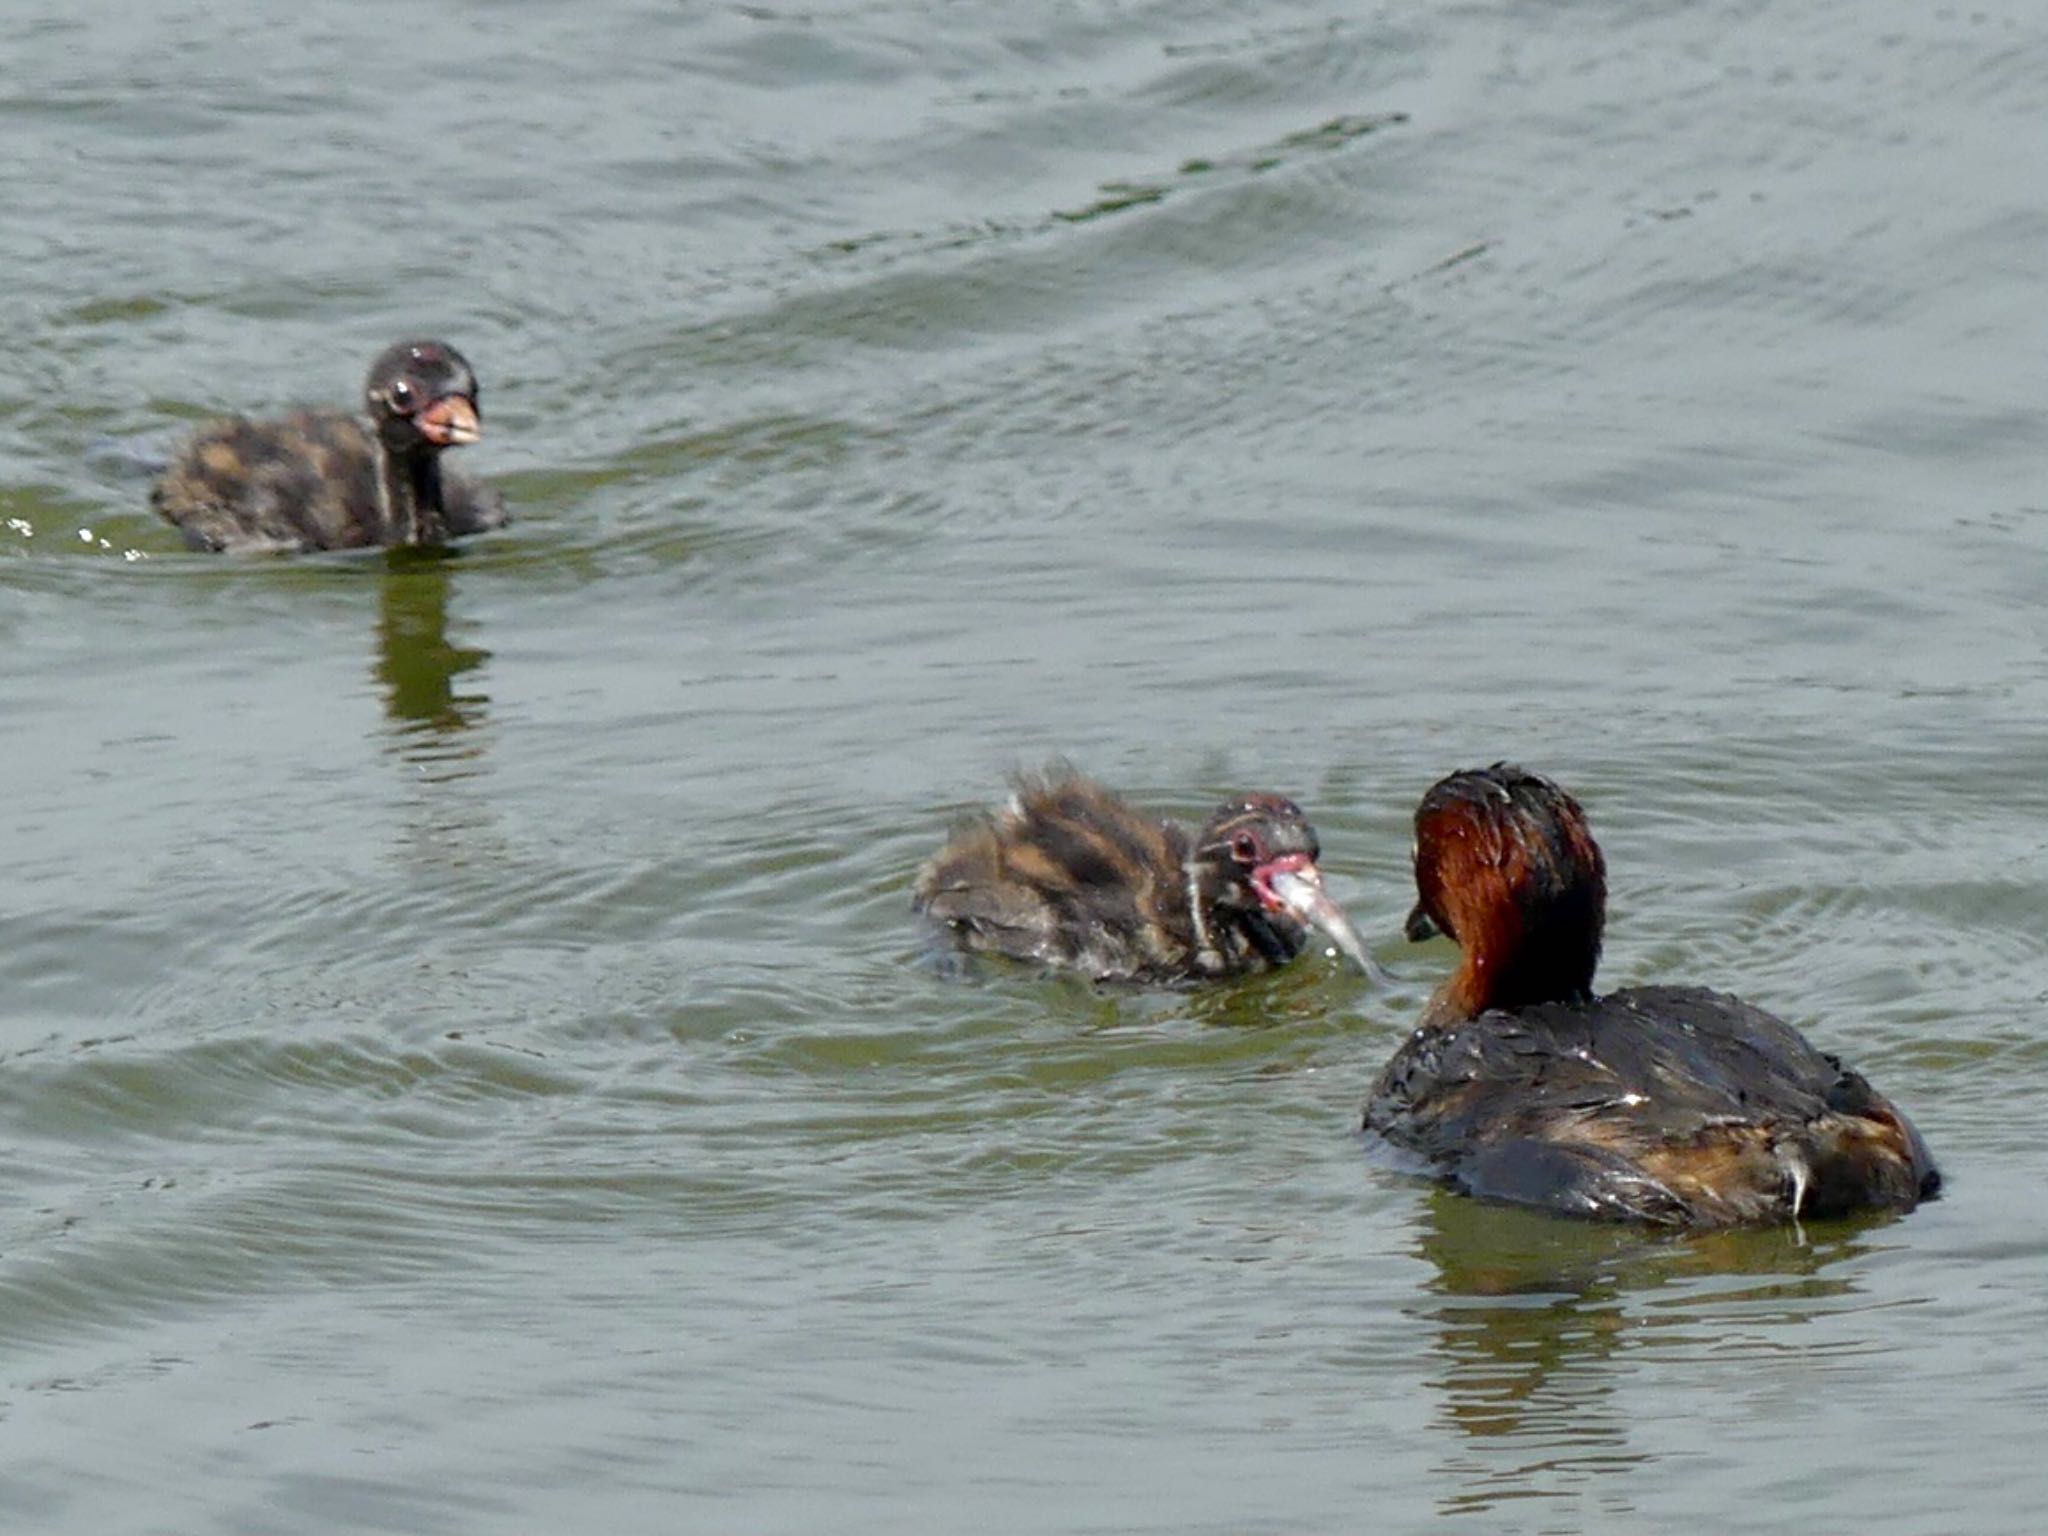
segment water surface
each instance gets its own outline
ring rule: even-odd
[[[315,16],[264,5],[29,4],[0,20],[0,263],[0,768],[0,1435],[0,1505],[20,1530],[1325,1532],[1334,1529],[2031,1531],[2041,1508],[2048,985],[2048,601],[2040,403],[2046,22],[2025,8],[1214,4],[757,6],[370,3]],[[1362,1094],[1450,955],[1400,944],[1409,809],[1440,772],[1509,755],[1561,778],[1587,802],[1615,878],[1606,979],[1710,981],[1779,1009],[1909,1105],[1952,1176],[1948,1195],[1911,1217],[1679,1241],[1560,1224],[1453,1200],[1379,1169],[1350,1133]],[[1246,785],[1294,793],[1315,815],[1337,889],[1403,980],[1377,991],[1324,962],[1205,994],[1107,992],[1010,973],[957,984],[918,964],[908,882],[952,815],[1055,752],[1179,815]],[[223,562],[185,553],[101,439],[168,435],[212,411],[348,401],[378,346],[422,328],[455,340],[480,369],[488,435],[462,462],[506,488],[520,521],[452,555]]]

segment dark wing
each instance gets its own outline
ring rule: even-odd
[[[1192,951],[1182,887],[1182,842],[1176,831],[1143,816],[1114,794],[1077,775],[1057,774],[1020,780],[1010,806],[962,826],[919,875],[912,905],[946,930],[960,946],[1083,969],[1096,976],[1133,978],[1178,974],[1186,969]]]
[[[384,525],[372,448],[365,428],[352,417],[336,413],[304,413],[273,423],[233,417],[205,426],[188,441],[152,489],[151,502],[160,515],[180,529],[195,548],[244,551],[347,548],[379,543]]]

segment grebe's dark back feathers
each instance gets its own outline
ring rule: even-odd
[[[1697,988],[1651,987],[1620,991],[1592,1002],[1548,1004],[1417,1030],[1388,1065],[1367,1104],[1365,1125],[1426,1158],[1448,1181],[1476,1195],[1545,1206],[1566,1213],[1689,1225],[1722,1225],[1832,1215],[1867,1206],[1908,1207],[1938,1189],[1939,1175],[1916,1130],[1859,1075],[1815,1048],[1785,1022],[1732,996]]]

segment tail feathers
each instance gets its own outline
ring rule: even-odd
[[[1811,1122],[1803,1136],[1780,1144],[1780,1157],[1788,1169],[1803,1168],[1803,1176],[1794,1182],[1794,1215],[1831,1216],[1865,1208],[1907,1209],[1939,1192],[1940,1176],[1917,1132],[1896,1109],[1881,1101],[1856,1114],[1828,1113]]]

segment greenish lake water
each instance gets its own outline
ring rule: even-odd
[[[0,1236],[0,1524],[38,1533],[680,1532],[1323,1533],[1342,1530],[2030,1533],[2048,1499],[2048,1151],[2048,556],[2042,412],[2048,14],[1903,5],[953,4],[58,4],[17,0],[0,29]],[[1915,1115],[1951,1179],[1945,1198],[1906,1218],[1666,1241],[1453,1200],[1381,1167],[1352,1133],[1364,1092],[1451,956],[1399,942],[1411,807],[1439,773],[1505,756],[1553,774],[1586,802],[1614,877],[1606,982],[1699,981],[1742,992],[1847,1054]],[[1054,752],[1176,814],[1249,786],[1293,794],[1317,821],[1332,883],[1399,981],[1377,990],[1321,959],[1210,993],[1109,992],[1013,972],[954,982],[920,963],[908,884],[954,814]],[[451,556],[232,561],[186,554],[104,439],[161,438],[214,411],[351,401],[371,353],[409,331],[445,335],[478,367],[488,435],[459,462],[507,491],[519,521]]]

